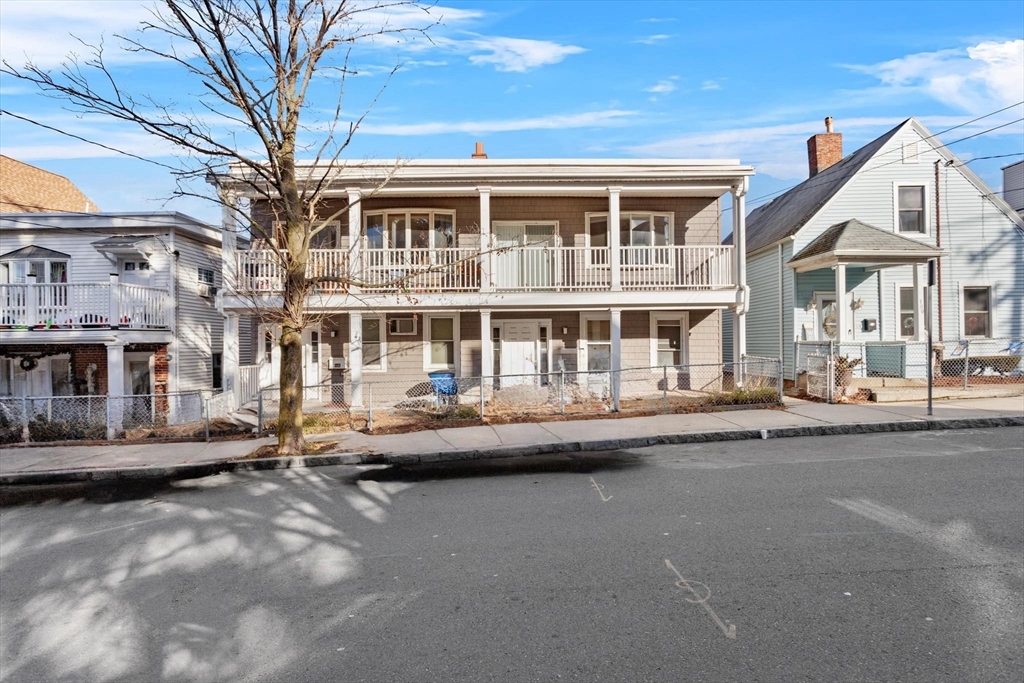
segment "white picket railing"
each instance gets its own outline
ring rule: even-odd
[[[490,266],[492,288],[496,291],[608,291],[611,287],[611,258],[609,248],[569,246],[532,246],[495,249],[482,253],[475,248],[415,249],[362,249],[358,264],[353,265],[350,283],[366,290],[439,291],[477,291],[481,287],[480,267],[485,260]],[[620,281],[624,290],[729,289],[735,286],[732,246],[716,245],[625,247],[620,248]],[[283,288],[283,270],[280,255],[268,249],[238,252],[238,290],[248,292],[280,292]],[[309,276],[344,277],[349,274],[349,253],[343,250],[310,250]],[[331,291],[331,283],[319,286],[320,291]],[[345,289],[348,283],[333,284],[334,289]]]
[[[472,248],[455,248],[433,249],[367,249],[362,252],[362,265],[360,285],[365,289],[432,291],[473,291],[479,289],[479,250]]]
[[[248,365],[240,365],[238,369],[238,382],[236,390],[236,400],[239,407],[256,399],[260,389],[260,365],[256,364],[250,364]]]
[[[108,327],[112,325],[134,329],[169,328],[171,324],[172,309],[170,295],[166,290],[154,287],[119,283],[62,283],[58,284],[0,284],[0,327],[48,329]]]

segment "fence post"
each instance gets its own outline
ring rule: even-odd
[[[206,441],[209,442],[210,440],[210,410],[209,401],[213,399],[206,399],[201,397],[204,415],[206,437]]]
[[[114,440],[114,430],[112,416],[112,407],[111,396],[108,394],[105,401],[106,423],[107,440]]]
[[[559,373],[559,396],[560,414],[564,415],[565,411],[564,389],[565,385],[565,373],[564,368],[560,368]]]
[[[481,374],[479,386],[479,415],[482,422],[484,419],[484,414],[485,406],[484,391],[485,385],[484,376]]]
[[[969,351],[969,346],[970,340],[965,338],[964,343],[964,362],[963,385],[964,390],[968,388],[969,366],[969,360],[970,356]],[[931,362],[930,349],[929,351],[929,362]]]
[[[264,406],[263,391],[261,388],[258,392],[258,417],[257,432],[258,436],[262,436],[263,430],[263,418]]]
[[[777,368],[778,396],[780,405],[784,403],[784,381],[783,377],[784,369],[784,363],[781,357],[777,362]]]
[[[27,402],[27,397],[22,396],[22,424],[23,440],[26,444],[30,442],[30,435]]]
[[[373,384],[366,384],[367,394],[368,415],[367,428],[368,433],[373,431],[373,392],[372,390]]]
[[[663,407],[665,412],[668,412],[668,402],[667,389],[668,385],[667,374],[667,366],[663,365],[662,367],[663,371]]]
[[[836,367],[835,358],[831,351],[831,342],[830,344],[830,352],[827,358],[826,364],[827,380],[827,390],[826,392],[827,402],[831,404],[834,403],[835,383],[835,375]]]

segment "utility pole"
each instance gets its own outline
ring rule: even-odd
[[[933,259],[928,261],[928,277],[927,286],[925,290],[925,313],[927,336],[927,351],[926,355],[927,361],[927,416],[933,416],[933,359],[932,336],[932,288],[935,283],[936,277],[935,268],[937,262]]]

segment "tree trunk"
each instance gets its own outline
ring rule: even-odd
[[[303,455],[305,448],[302,402],[303,397],[302,338],[302,330],[287,321],[283,326],[280,340],[281,354],[280,383],[280,403],[277,434],[279,455]]]

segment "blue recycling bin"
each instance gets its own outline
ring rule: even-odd
[[[453,372],[440,371],[428,373],[429,378],[436,397],[438,406],[440,406],[442,402],[450,404],[455,402],[455,398],[458,394],[458,385]]]

